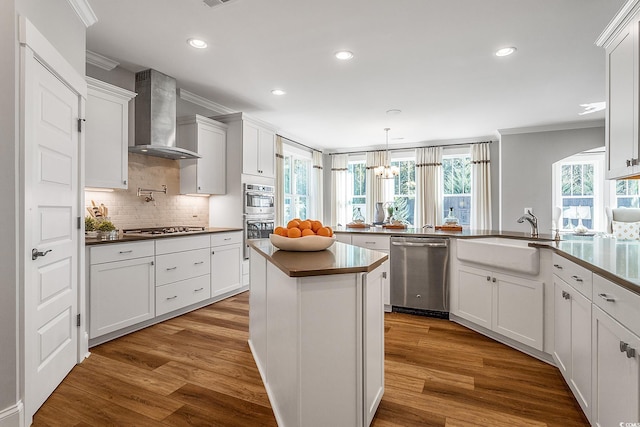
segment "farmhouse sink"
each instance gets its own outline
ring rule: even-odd
[[[523,240],[494,237],[490,238],[468,239],[458,239],[457,244],[457,258],[462,261],[504,270],[532,275],[537,275],[539,271],[539,253],[537,248],[528,247],[529,241]]]

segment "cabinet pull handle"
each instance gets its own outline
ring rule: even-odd
[[[166,300],[172,300],[177,298],[177,295],[175,295],[171,297],[167,297]]]
[[[134,251],[132,250],[128,250],[126,251],[119,251],[119,254],[126,254],[131,253]]]
[[[200,287],[202,288],[196,289],[195,288],[194,292],[198,292],[204,290],[204,287]]]
[[[231,238],[225,238],[222,240],[227,241],[231,240]]]
[[[624,342],[625,341],[621,341],[620,340],[619,345],[620,352],[626,352],[626,351],[629,346],[629,344]]]
[[[155,264],[154,261],[151,261],[150,264],[152,266],[156,265]]]
[[[215,253],[215,251],[212,251],[211,254],[214,255]]]
[[[576,281],[579,282],[583,282],[583,279],[575,275],[570,277],[572,278]]]
[[[167,271],[174,270],[178,269],[176,268],[178,267],[169,267],[171,268],[166,268]]]
[[[636,353],[635,349],[630,347],[628,347],[626,351],[627,358],[634,358]]]
[[[562,270],[564,268],[558,264],[554,264],[553,266],[558,269]]]
[[[632,159],[627,159],[626,161],[626,165],[627,167],[631,167],[632,165]]]
[[[375,242],[367,241],[365,241],[365,244],[370,244],[375,245]]]
[[[487,281],[490,281],[491,279],[490,275],[489,277],[488,275],[486,278]]]
[[[198,261],[200,262],[195,262],[194,265],[197,265],[202,264],[205,262],[203,261]]]
[[[493,284],[494,283],[496,282],[496,278],[494,276],[492,279]]]
[[[601,292],[598,296],[608,302],[615,302],[615,298],[610,297],[606,294],[602,293]]]
[[[563,298],[568,300],[569,298],[570,300],[570,294],[568,292],[564,291],[562,291],[562,296]]]

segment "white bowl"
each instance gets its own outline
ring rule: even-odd
[[[269,237],[271,243],[276,247],[282,250],[291,251],[320,251],[329,248],[335,242],[336,238],[335,236],[330,237],[318,236],[307,236],[295,238],[290,238],[274,234],[270,234]]]

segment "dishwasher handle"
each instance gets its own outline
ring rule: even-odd
[[[391,244],[395,246],[406,247],[421,247],[442,248],[447,248],[447,245],[448,246],[446,242],[438,243],[433,243],[427,242],[423,243],[407,242],[391,242]]]

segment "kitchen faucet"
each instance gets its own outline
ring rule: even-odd
[[[538,230],[537,217],[530,211],[532,210],[527,210],[527,213],[519,218],[517,221],[518,223],[522,223],[526,220],[530,224],[531,228],[531,237],[537,238],[538,236]]]

